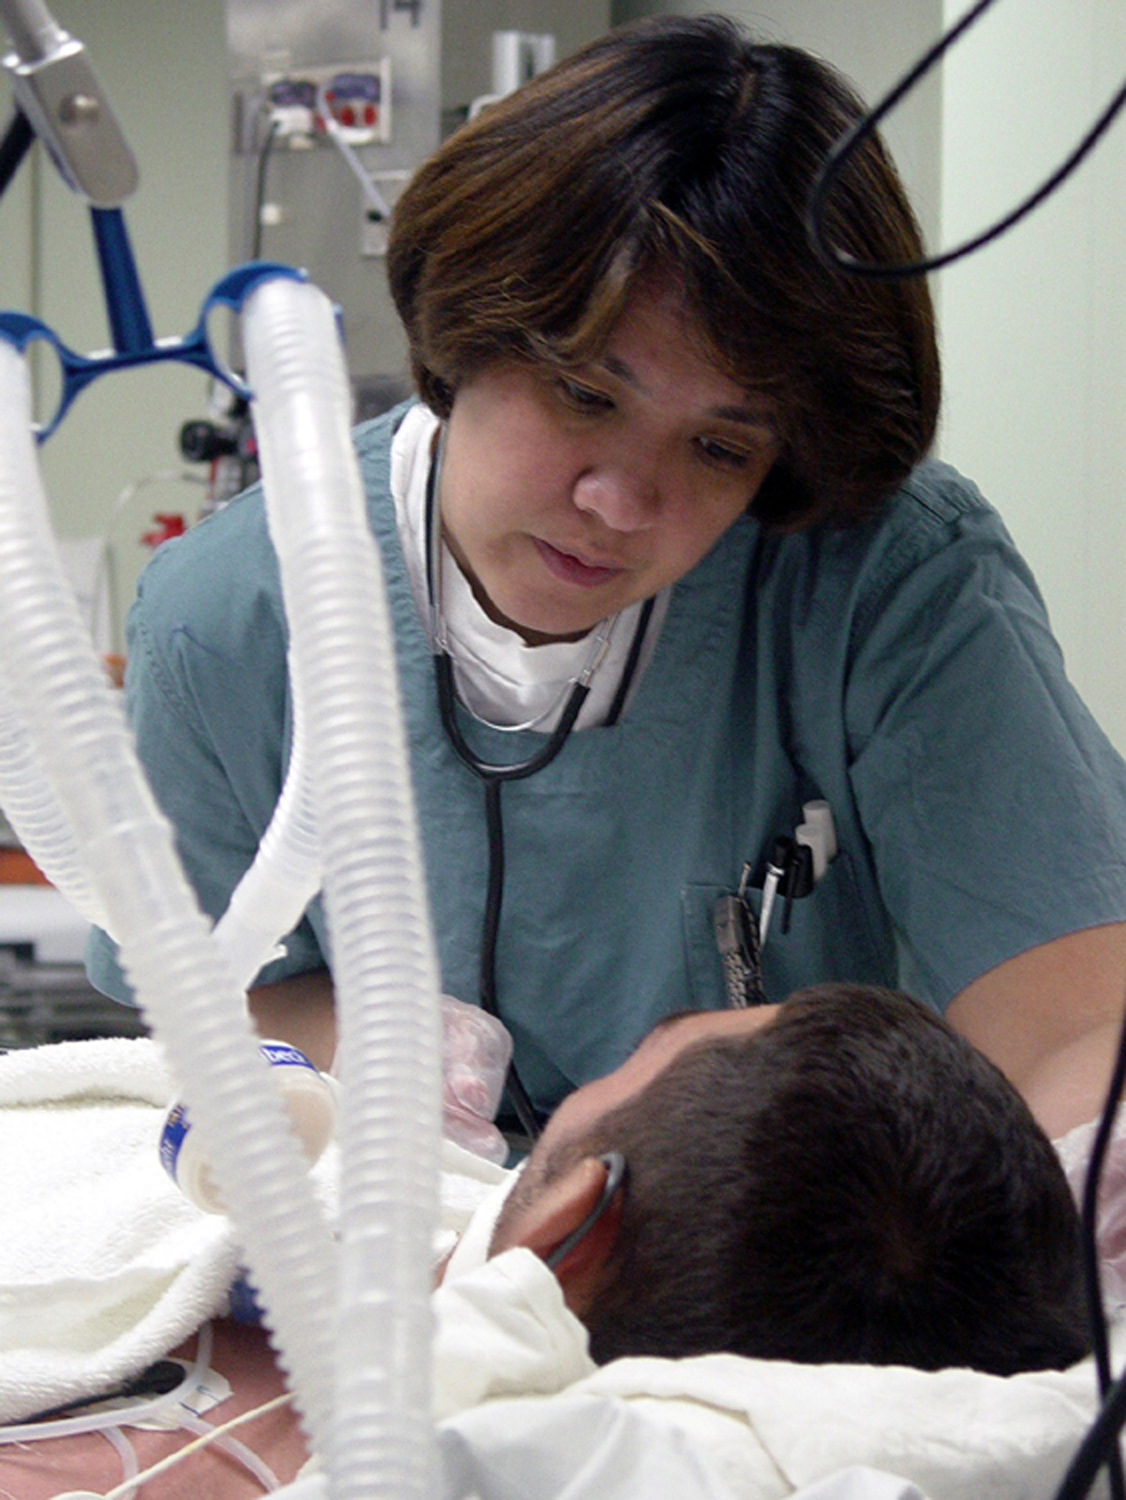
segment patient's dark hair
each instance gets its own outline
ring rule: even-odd
[[[800,992],[784,1004],[774,1022],[746,1040],[710,1039],[684,1052],[638,1096],[599,1121],[579,1154],[619,1149],[629,1162],[621,1228],[605,1285],[587,1317],[592,1355],[599,1363],[624,1355],[682,1356],[721,1351],[797,1361],[902,1364],[929,1370],[959,1365],[997,1374],[1069,1366],[1088,1352],[1076,1209],[1055,1151],[1012,1086],[994,1066],[935,1015],[902,994],[864,986],[832,985]]]
[[[940,376],[933,313],[925,280],[862,280],[824,266],[808,244],[804,211],[828,148],[864,113],[861,101],[832,68],[796,48],[758,44],[723,17],[656,18],[615,29],[487,110],[456,133],[418,170],[396,205],[388,257],[390,288],[407,333],[416,385],[433,411],[448,416],[460,382],[501,359],[554,370],[597,359],[631,295],[656,271],[678,283],[719,367],[742,386],[777,400],[782,453],[752,503],[752,514],[777,527],[796,527],[824,517],[843,521],[871,511],[898,485],[931,444],[939,406]],[[831,242],[862,260],[899,263],[922,256],[918,226],[891,160],[875,136],[863,144],[829,200],[824,227]]]

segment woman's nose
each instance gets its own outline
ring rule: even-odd
[[[624,532],[642,529],[654,524],[659,504],[658,488],[655,475],[646,468],[607,464],[597,464],[584,471],[574,485],[573,500],[577,508],[595,516],[611,529]]]

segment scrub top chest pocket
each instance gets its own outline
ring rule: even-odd
[[[752,863],[745,863],[737,893],[718,897],[713,914],[716,941],[723,966],[728,1006],[737,1007],[766,1003],[762,966],[762,951],[766,944],[776,903],[781,902],[780,926],[784,936],[790,931],[794,902],[812,894],[837,852],[835,828],[828,802],[819,800],[803,805],[802,820],[792,834],[776,838],[767,857],[758,912],[752,907],[748,893],[753,871]]]
[[[898,976],[894,944],[889,933],[883,942],[873,930],[848,851],[838,848],[831,812],[823,800],[804,804],[802,818],[791,833],[780,833],[757,863],[746,862],[736,891],[706,883],[688,885],[682,895],[682,914],[693,1002],[703,1008],[779,1002],[795,989],[832,979],[894,984]]]

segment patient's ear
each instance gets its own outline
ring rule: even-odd
[[[594,1212],[607,1186],[608,1170],[604,1160],[586,1156],[535,1197],[512,1226],[508,1245],[526,1247],[545,1260]],[[592,1299],[617,1238],[621,1216],[621,1197],[618,1193],[587,1232],[554,1268],[568,1306],[580,1319]]]

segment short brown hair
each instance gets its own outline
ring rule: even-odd
[[[830,145],[864,112],[862,103],[831,67],[795,48],[755,44],[727,19],[663,17],[613,30],[458,130],[416,174],[396,206],[388,262],[391,290],[408,335],[415,381],[423,398],[440,416],[448,415],[460,381],[501,359],[570,366],[597,356],[633,289],[653,270],[675,276],[721,367],[742,386],[772,394],[780,407],[782,454],[751,508],[766,523],[789,527],[868,514],[898,485],[931,444],[937,419],[940,379],[932,310],[925,281],[862,281],[824,266],[808,244],[804,220],[810,190]],[[921,255],[918,227],[895,170],[877,138],[866,142],[833,193],[824,225],[831,241],[862,259],[900,263]]]
[[[1077,1211],[1056,1153],[1014,1088],[993,1065],[933,1013],[903,994],[865,985],[822,985],[790,997],[772,1022],[748,1038],[702,1040],[682,1053],[639,1094],[612,1111],[543,1165],[548,1183],[583,1156],[620,1150],[628,1164],[620,1229],[604,1282],[584,1316],[595,1361],[648,1354],[674,1358],[718,1351],[801,1362],[903,1364],[929,1370],[958,1365],[1000,1375],[1071,1365],[1089,1351]]]

